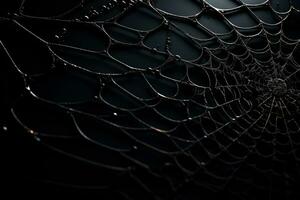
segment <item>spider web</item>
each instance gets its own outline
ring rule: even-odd
[[[39,3],[34,0],[23,0],[1,13],[0,23],[3,30],[0,34],[2,67],[1,77],[5,94],[3,111],[13,117],[14,126],[18,124],[41,145],[59,154],[48,157],[39,179],[44,183],[113,195],[117,198],[130,199],[197,199],[207,194],[224,192],[232,199],[296,199],[298,194],[295,188],[299,178],[300,139],[299,134],[299,79],[300,33],[296,24],[300,17],[298,1],[226,0],[219,2],[215,0],[183,0],[172,2],[165,0],[70,1],[63,4],[57,1]],[[6,132],[12,129],[4,117],[2,129]]]

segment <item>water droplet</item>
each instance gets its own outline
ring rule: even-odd
[[[155,74],[158,75],[159,75],[160,71],[159,69],[154,69]]]
[[[114,116],[118,116],[118,113],[114,112],[113,114]]]
[[[94,10],[91,11],[96,15],[100,14],[99,13],[98,11],[94,9]]]
[[[36,136],[35,136],[34,139],[39,142],[42,140],[38,137]]]
[[[137,146],[133,146],[133,149],[137,150],[139,148]]]
[[[181,59],[181,56],[179,55],[175,55],[175,58],[179,60]]]
[[[66,30],[68,29],[64,28],[62,29],[63,33],[66,33],[68,31]]]
[[[4,126],[2,127],[4,131],[7,131],[8,129],[8,127],[6,126]]]

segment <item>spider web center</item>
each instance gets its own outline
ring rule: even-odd
[[[280,78],[273,78],[268,81],[267,86],[268,89],[271,93],[273,95],[279,97],[277,96],[282,96],[286,94],[288,89],[287,85],[285,81],[286,80],[284,80]]]

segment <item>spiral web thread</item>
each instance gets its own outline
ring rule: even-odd
[[[11,112],[18,123],[40,143],[66,156],[84,163],[89,171],[81,172],[85,179],[77,174],[46,177],[43,181],[53,184],[100,191],[116,191],[123,199],[137,199],[144,194],[151,199],[185,199],[202,196],[207,191],[219,192],[226,191],[236,198],[253,199],[264,197],[272,199],[279,195],[284,199],[293,199],[298,176],[300,154],[299,119],[299,42],[300,34],[295,23],[300,17],[297,1],[271,1],[227,0],[221,3],[213,0],[180,0],[170,7],[168,0],[116,1],[82,1],[54,17],[40,16],[43,12],[29,8],[35,1],[22,1],[17,12],[1,17],[2,30],[1,36],[1,56],[7,60],[8,73],[18,74],[25,82],[18,85],[24,89],[14,101]]]

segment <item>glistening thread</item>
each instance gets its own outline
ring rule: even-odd
[[[34,137],[39,145],[45,146],[71,160],[78,160],[81,165],[71,165],[83,174],[66,170],[58,175],[43,176],[43,181],[53,184],[106,194],[125,199],[201,199],[207,194],[226,193],[230,199],[277,199],[297,199],[299,192],[295,188],[299,179],[300,139],[299,105],[300,99],[299,83],[300,69],[300,31],[297,24],[300,18],[298,1],[272,0],[185,0],[103,1],[91,0],[61,5],[52,1],[24,0],[18,8],[1,16],[0,55],[5,68],[3,77],[9,86],[16,88],[13,95],[7,92],[8,107],[15,123],[21,125],[30,137]],[[67,161],[53,162],[53,166],[68,166]],[[10,127],[3,124],[4,131],[9,131]]]

